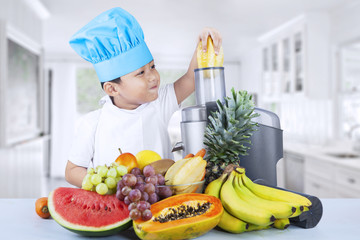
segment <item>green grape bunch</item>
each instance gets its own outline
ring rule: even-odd
[[[88,168],[87,173],[82,182],[82,189],[90,191],[96,191],[99,195],[112,194],[116,193],[117,184],[127,172],[127,168],[126,167],[115,162],[113,162],[110,166],[104,165],[97,166],[96,168]]]

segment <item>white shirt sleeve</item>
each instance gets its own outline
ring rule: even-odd
[[[168,125],[170,119],[174,112],[178,110],[180,106],[177,102],[177,100],[174,88],[174,84],[172,83],[161,87],[159,90],[158,102],[160,110],[162,115],[162,119],[163,119],[165,124]]]
[[[97,110],[87,114],[80,119],[77,125],[77,129],[71,148],[68,160],[76,165],[88,168],[91,161],[92,161],[94,154],[94,149],[95,137],[96,129],[100,114],[102,110]]]

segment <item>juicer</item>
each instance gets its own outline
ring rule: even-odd
[[[182,141],[175,144],[173,151],[182,150],[183,157],[190,153],[194,154],[203,148],[206,148],[203,142],[205,130],[208,122],[208,118],[212,111],[217,111],[216,101],[219,100],[223,103],[226,96],[225,89],[225,82],[224,67],[210,67],[206,68],[194,69],[195,79],[195,89],[196,105],[185,108],[181,111],[182,120],[180,124]],[[283,152],[282,131],[280,127],[280,121],[276,114],[260,108],[255,108],[255,112],[259,113],[259,117],[253,119],[253,121],[258,123],[257,130],[254,131],[250,139],[252,143],[247,156],[240,156],[240,165],[247,169],[247,175],[253,180],[261,181],[274,186],[277,186],[276,175],[276,164],[283,156]]]

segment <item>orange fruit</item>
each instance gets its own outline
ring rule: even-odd
[[[131,170],[136,167],[139,167],[136,157],[133,154],[129,153],[122,153],[120,149],[119,148],[120,154],[116,160],[114,161],[117,163],[124,166],[128,169],[128,173],[130,173]]]

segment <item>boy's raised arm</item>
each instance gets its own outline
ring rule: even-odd
[[[178,79],[174,84],[175,94],[176,94],[178,105],[189,96],[195,89],[194,71],[197,67],[197,54],[196,48],[192,58],[188,69],[185,75]],[[222,42],[222,38],[220,34],[216,29],[212,28],[204,28],[201,32],[198,39],[197,44],[202,40],[203,51],[207,51],[207,40],[209,36],[212,38],[214,46],[215,54],[219,53]]]

